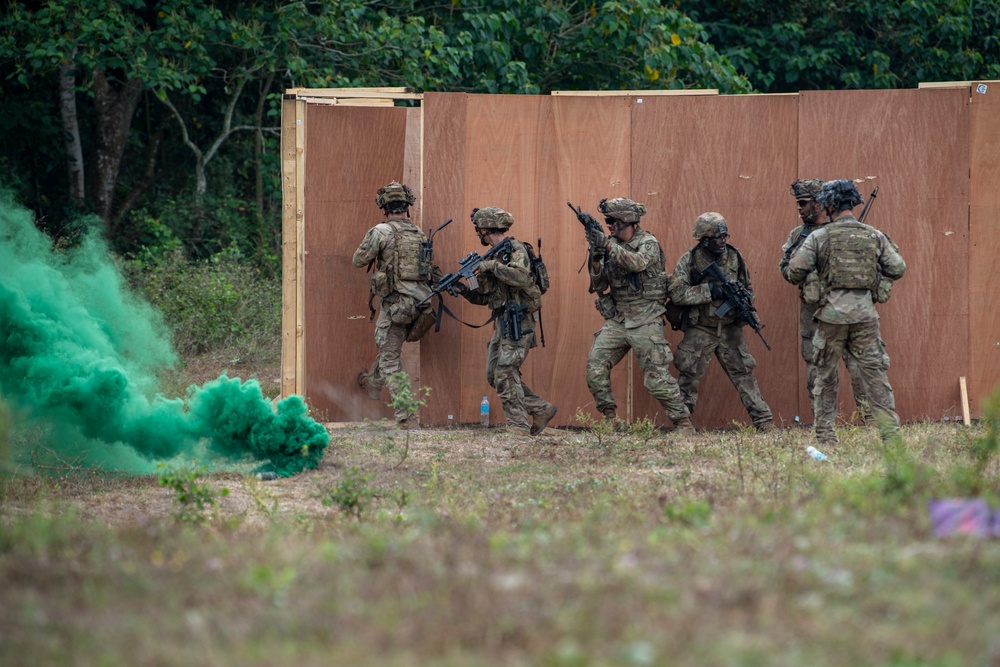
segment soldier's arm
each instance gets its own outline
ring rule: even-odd
[[[370,229],[367,233],[354,254],[352,260],[353,265],[358,268],[363,268],[378,256],[385,242],[385,236],[382,223]]]
[[[881,274],[893,280],[897,280],[902,277],[906,269],[906,264],[893,243],[883,234],[879,232],[879,242],[881,247],[881,251],[879,259],[879,267]]]
[[[779,271],[785,280],[791,282],[788,277],[787,268],[794,251],[794,245],[801,231],[802,225],[793,229],[784,245],[782,247],[782,257],[778,264]]]
[[[638,273],[643,271],[654,262],[659,261],[659,246],[655,239],[648,237],[636,251],[632,251],[621,245],[611,243],[608,249],[608,258],[629,272]]]
[[[743,258],[742,265],[745,269],[739,272],[738,278],[742,283],[748,292],[750,297],[750,302],[751,304],[755,302],[755,295],[749,270],[749,268],[746,264],[745,258]]]
[[[533,284],[534,280],[530,267],[530,260],[523,245],[515,244],[513,252],[507,265],[498,260],[486,260],[487,269],[498,281],[515,288],[524,289],[529,287]]]
[[[595,262],[588,262],[588,268],[591,284],[591,291],[599,291],[608,289],[611,286],[605,270],[605,259],[602,258]]]
[[[711,292],[708,283],[691,285],[691,251],[682,256],[676,265],[669,288],[670,299],[677,305],[696,305],[711,302]]]
[[[817,259],[817,241],[819,237],[819,233],[814,233],[807,237],[795,252],[789,262],[788,269],[788,281],[797,285],[802,283],[810,272],[817,270],[816,257]]]

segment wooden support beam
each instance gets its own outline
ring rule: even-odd
[[[963,423],[967,426],[971,425],[970,410],[967,383],[966,377],[963,376],[959,378],[962,410]]]
[[[598,91],[551,91],[552,96],[609,97],[640,97],[663,96],[690,96],[719,95],[718,89],[680,89],[678,90],[638,90]]]
[[[412,92],[412,89],[366,89],[362,88],[354,89],[335,88],[325,89],[316,89],[295,88],[286,90],[285,97],[291,96],[297,99],[305,97],[310,99],[327,98],[340,98],[344,99],[351,98],[357,99],[370,98],[378,99],[383,98],[395,100],[399,99],[412,100],[422,100],[424,94]]]

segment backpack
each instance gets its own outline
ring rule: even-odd
[[[550,282],[548,272],[541,255],[541,238],[537,238],[538,250],[538,255],[535,254],[532,246],[528,243],[523,244],[528,254],[532,273],[535,285],[541,294],[545,294],[549,290]],[[541,306],[539,302],[538,316],[539,332],[541,346],[545,347],[544,333],[541,316]]]
[[[541,255],[541,239],[538,237],[538,254],[536,255],[532,247],[529,243],[524,243],[524,245],[529,257],[531,269],[535,284],[538,287],[541,294],[545,294],[549,290],[550,282],[548,272]]]

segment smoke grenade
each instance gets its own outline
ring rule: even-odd
[[[57,456],[84,466],[140,474],[153,472],[160,461],[196,459],[209,469],[223,470],[247,463],[285,476],[316,467],[330,439],[324,427],[312,419],[301,396],[289,396],[272,405],[256,380],[244,381],[226,376],[188,389],[185,397],[169,398],[160,394],[157,375],[178,362],[160,313],[128,289],[98,234],[88,232],[73,249],[53,251],[49,238],[35,228],[31,214],[0,191],[0,397],[19,436],[12,439],[10,456],[17,462],[36,448],[46,448]]]

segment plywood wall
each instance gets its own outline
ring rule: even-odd
[[[762,395],[778,421],[791,422],[795,416],[809,414],[808,405],[800,405],[798,386],[804,382],[804,372],[797,371],[798,341],[797,290],[784,282],[777,269],[781,246],[798,220],[793,200],[787,194],[788,186],[796,176],[797,99],[793,96],[752,96],[647,98],[633,105],[632,196],[646,204],[650,212],[647,227],[656,233],[666,253],[668,266],[673,270],[681,256],[695,245],[692,234],[695,218],[707,211],[721,212],[730,227],[731,243],[745,256],[756,296],[756,307],[765,326],[762,333],[774,350],[769,352],[751,329],[745,329],[749,347],[758,364],[756,374]],[[750,422],[735,389],[715,360],[699,386],[699,402],[693,419],[697,427]],[[652,411],[654,407],[641,387],[636,397],[642,413]],[[674,350],[681,339],[680,332],[668,332]]]
[[[473,207],[498,206],[513,214],[515,222],[510,235],[534,245],[542,238],[542,251],[553,285],[545,297],[539,341],[543,332],[547,344],[531,351],[522,370],[523,380],[540,395],[562,406],[557,423],[572,424],[577,408],[596,414],[585,381],[586,356],[601,319],[594,309],[587,273],[576,273],[585,256],[584,232],[565,203],[570,200],[594,210],[599,197],[627,195],[629,170],[629,102],[621,98],[598,99],[430,94],[425,97],[425,205],[438,219],[455,218],[456,222],[442,232],[436,256],[444,272],[456,269],[458,260],[470,252],[483,252],[470,220]],[[475,421],[482,396],[487,395],[499,418],[499,400],[485,380],[486,347],[494,325],[472,330],[446,318],[440,333],[421,344],[425,377],[440,379],[443,398],[428,405],[427,419],[442,424],[450,414],[457,421]],[[464,321],[480,325],[491,316],[488,310],[448,296],[447,305]],[[614,374],[615,388],[625,397],[625,365]]]
[[[891,301],[879,307],[883,336],[891,361],[889,373],[899,414],[903,420],[935,419],[960,414],[959,377],[970,373],[968,316],[969,96],[967,88],[905,90],[804,92],[799,95],[799,169],[802,176],[854,179],[865,198],[877,184],[880,189],[867,222],[885,231],[898,245],[907,265],[906,275],[894,286]],[[847,390],[841,392],[843,414],[854,406]]]
[[[959,414],[958,376],[969,376],[973,416],[1000,373],[1000,345],[996,341],[998,299],[987,282],[969,277],[989,274],[996,248],[1000,179],[995,160],[1000,110],[990,94],[969,98],[969,87],[896,91],[809,92],[795,95],[641,97],[509,96],[427,93],[419,108],[357,108],[307,105],[304,141],[302,318],[304,391],[315,411],[335,421],[391,416],[390,409],[367,398],[353,379],[376,356],[367,309],[368,277],[349,262],[364,233],[381,218],[373,200],[378,186],[401,178],[419,192],[415,220],[428,232],[451,217],[455,221],[435,238],[436,263],[447,273],[470,251],[483,252],[468,217],[473,207],[499,206],[514,214],[513,237],[535,244],[539,237],[553,283],[542,308],[546,347],[533,348],[522,370],[527,385],[561,407],[556,425],[577,425],[576,412],[596,416],[585,380],[586,357],[601,320],[588,293],[583,232],[565,201],[594,212],[602,197],[629,196],[648,205],[642,224],[662,241],[669,269],[693,244],[690,231],[698,214],[715,209],[729,220],[733,242],[746,256],[771,352],[747,329],[762,394],[780,423],[812,422],[799,347],[797,290],[783,281],[777,269],[782,244],[799,219],[787,186],[796,178],[854,178],[865,197],[878,184],[880,192],[869,221],[887,232],[899,244],[909,270],[881,311],[899,412],[905,421]],[[476,421],[482,395],[490,397],[494,420],[502,420],[499,401],[485,380],[485,350],[493,325],[475,330],[445,318],[441,331],[405,348],[404,363],[417,385],[432,389],[422,418],[433,425]],[[716,427],[749,421],[734,389],[715,362],[702,382],[695,425]],[[661,408],[648,397],[638,368],[629,358],[616,368],[612,380],[621,416],[667,422]],[[487,310],[447,296],[447,305],[466,322],[480,324],[490,317]],[[848,386],[841,386],[842,415],[854,410]],[[681,337],[668,329],[668,338],[675,348]],[[287,359],[282,376],[297,374]]]
[[[373,323],[369,321],[368,305],[369,284],[366,272],[353,266],[352,257],[366,231],[384,218],[375,204],[376,189],[392,180],[403,180],[407,151],[407,110],[403,108],[369,108],[314,105],[309,108],[306,128],[304,262],[305,397],[319,417],[331,421],[355,421],[367,418],[391,417],[392,411],[382,402],[370,401],[356,383],[356,374],[374,360]]]
[[[984,400],[992,394],[1000,382],[1000,288],[997,283],[997,258],[1000,254],[1000,82],[975,82],[972,86],[969,142],[971,186],[968,239],[969,362],[971,407],[974,414],[981,414]]]

